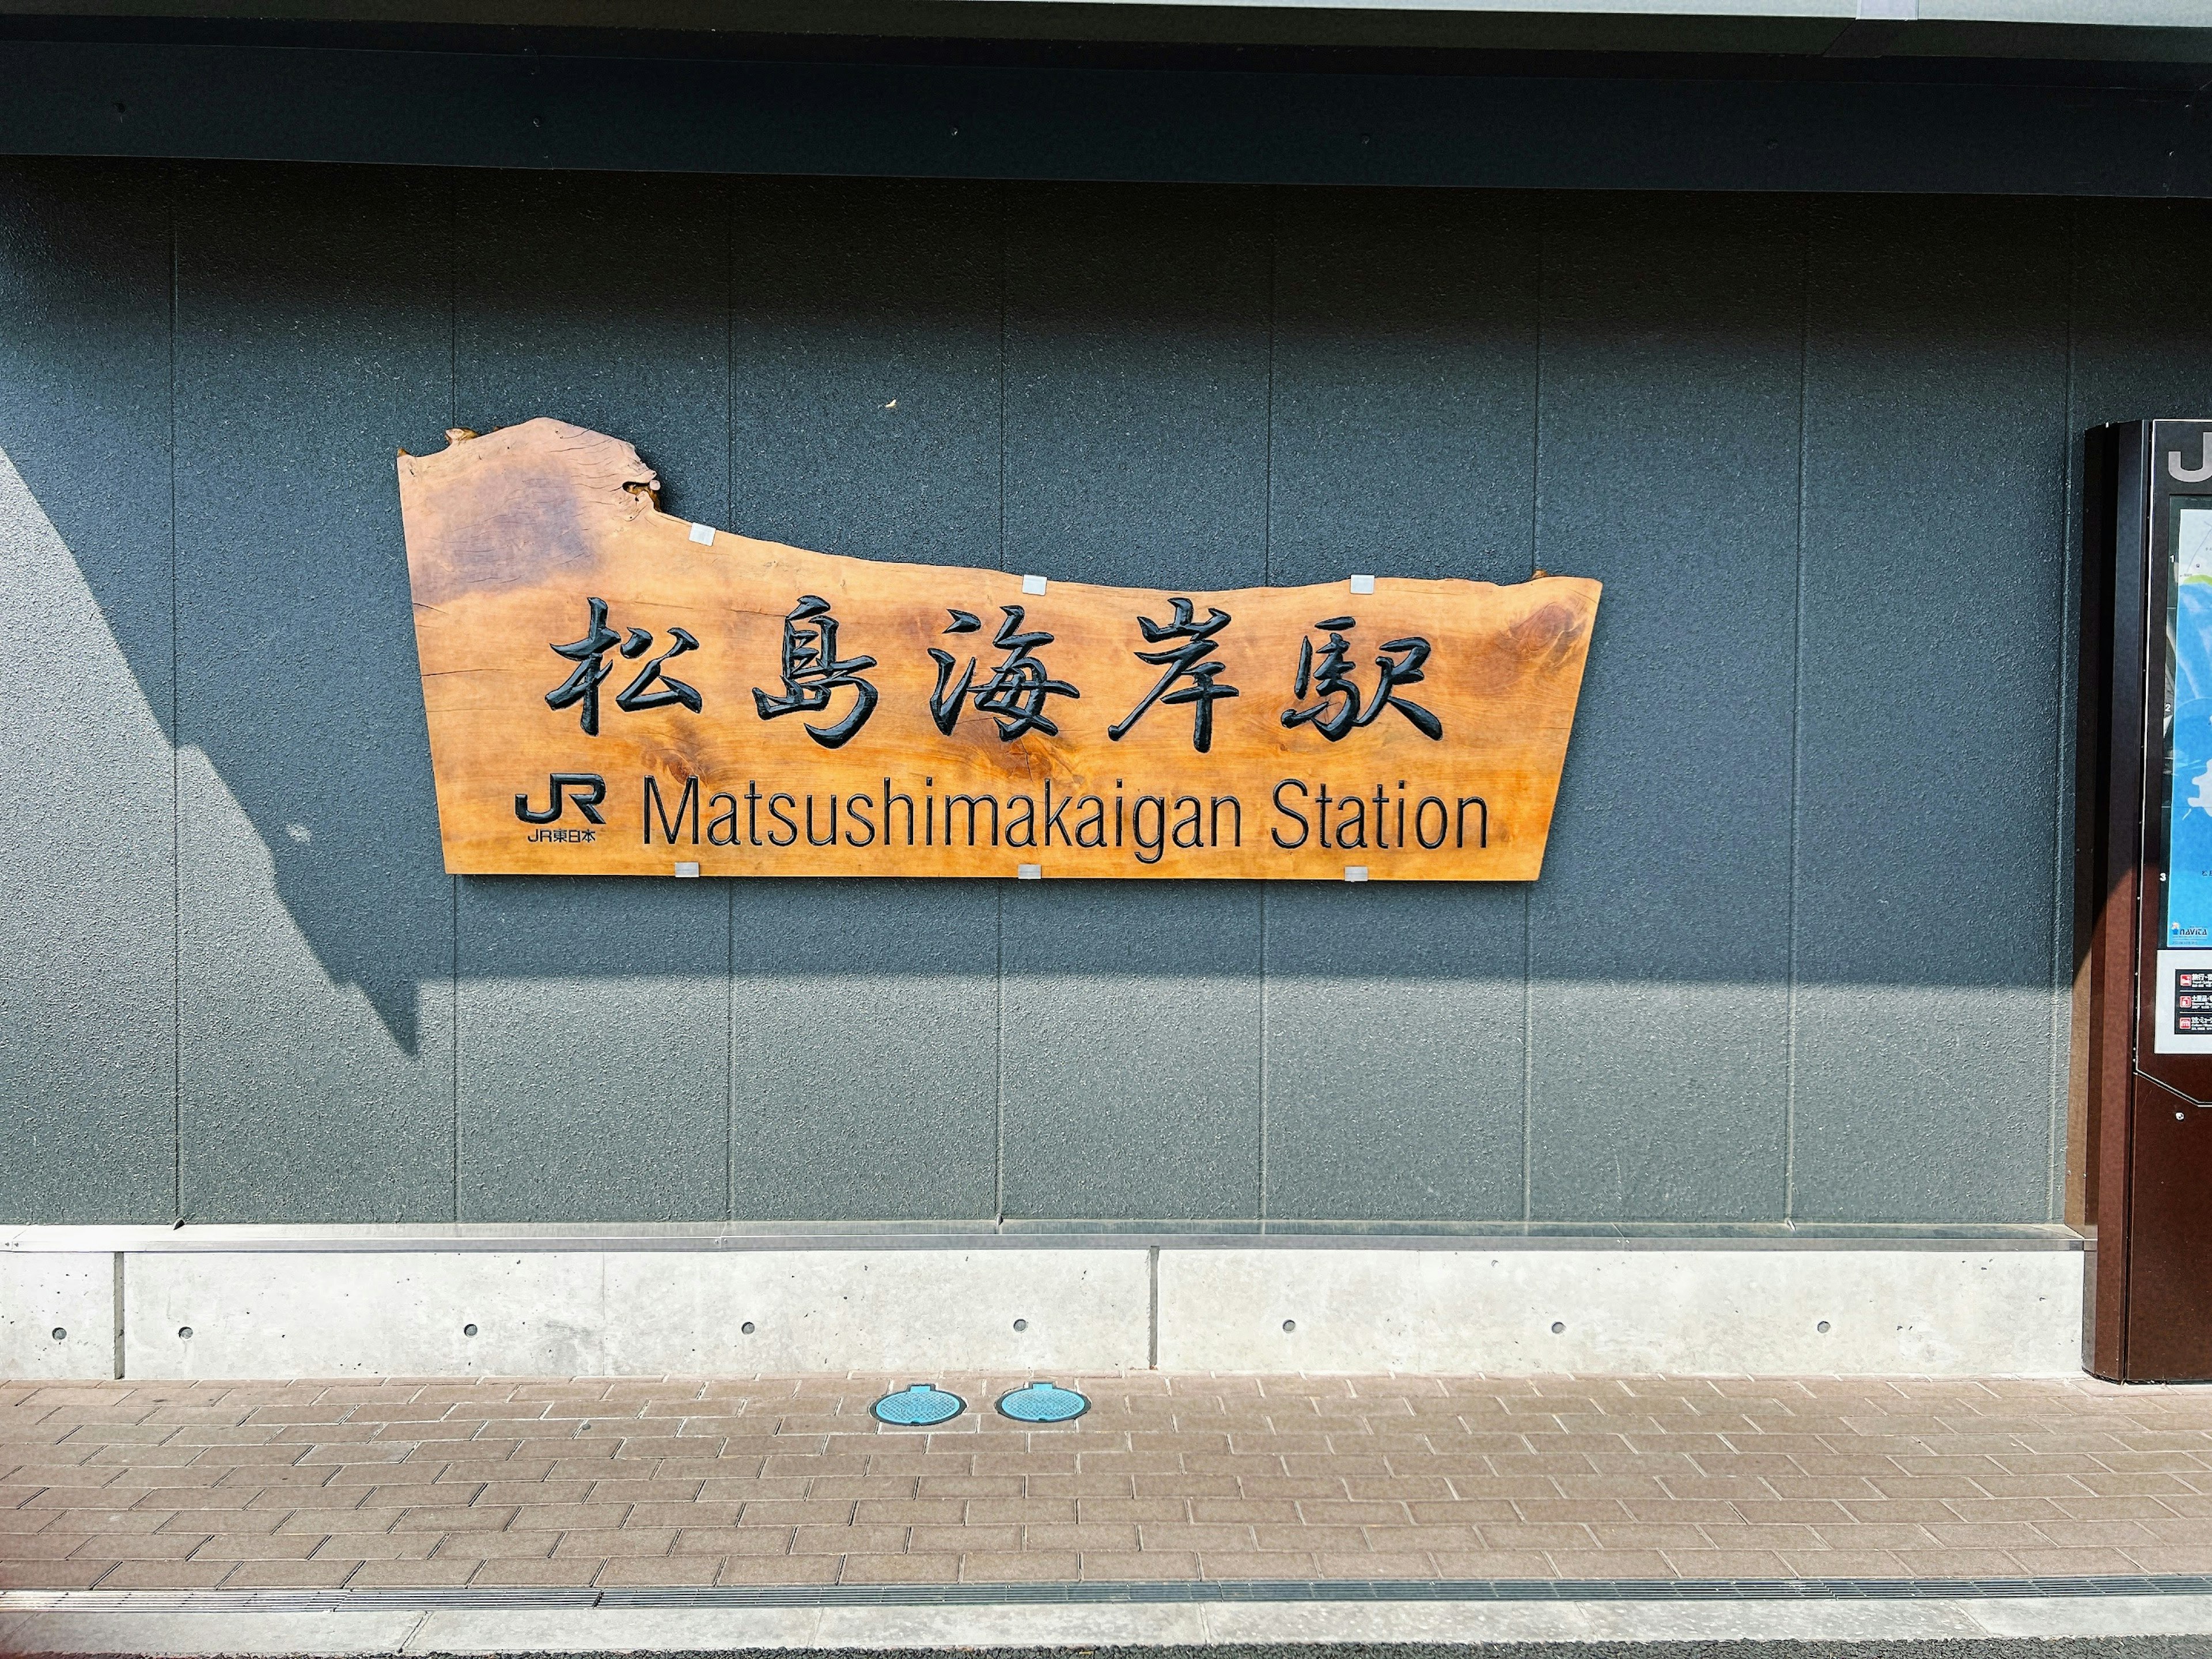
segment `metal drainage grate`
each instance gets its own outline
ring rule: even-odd
[[[884,1423],[902,1426],[927,1426],[948,1421],[960,1414],[966,1406],[961,1397],[927,1383],[917,1383],[880,1398],[872,1407],[872,1414]]]
[[[1083,1394],[1043,1381],[1036,1381],[1019,1389],[1011,1391],[997,1401],[997,1410],[1008,1419],[1028,1423],[1054,1423],[1074,1419],[1089,1410],[1090,1402]]]

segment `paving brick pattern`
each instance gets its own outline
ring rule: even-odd
[[[1085,1419],[1047,1428],[1011,1424],[987,1404],[1017,1378],[944,1377],[971,1409],[928,1431],[878,1426],[867,1407],[900,1378],[0,1384],[0,1586],[55,1588],[622,1585],[1206,1578],[1937,1576],[2212,1571],[2212,1389],[2116,1388],[2093,1382],[1613,1378],[1256,1378],[1146,1376],[1073,1380],[1095,1401]]]

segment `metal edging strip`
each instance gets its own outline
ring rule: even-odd
[[[531,1588],[382,1588],[356,1590],[210,1589],[125,1591],[18,1589],[0,1591],[0,1613],[367,1612],[424,1609],[762,1608],[1214,1603],[1650,1602],[1988,1601],[2212,1595],[2212,1574],[1958,1578],[1656,1579],[1652,1578],[1286,1581],[1194,1581],[911,1584],[816,1584],[592,1589]]]
[[[22,1226],[0,1230],[0,1255],[64,1253],[158,1254],[741,1252],[1085,1249],[1502,1251],[2081,1251],[2086,1240],[2070,1229],[2050,1224],[1685,1230],[1553,1226],[1423,1231],[1277,1223],[1184,1229],[1140,1224],[1095,1227],[942,1227],[926,1231],[898,1226],[748,1231],[709,1224],[697,1227],[529,1226],[471,1228],[218,1225],[160,1228],[124,1224]]]

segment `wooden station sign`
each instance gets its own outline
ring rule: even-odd
[[[628,443],[545,418],[398,459],[399,486],[446,864],[452,873],[1528,880],[1539,874],[1599,596],[1595,580],[1544,575],[1516,586],[1357,576],[1314,586],[1184,592],[1099,586],[988,570],[830,556],[733,535],[662,514],[654,475]]]

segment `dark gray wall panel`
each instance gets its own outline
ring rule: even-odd
[[[1814,207],[1804,496],[1805,583],[1799,808],[1796,1192],[1798,1212],[1814,1218],[2040,1220],[2048,1209],[2051,1053],[2050,1002],[2065,463],[2068,222],[2063,204],[1858,202]]]
[[[1005,1211],[1009,1217],[1205,1218],[1255,1216],[1259,1204],[1260,907],[1251,884],[1048,882],[1006,885],[1004,969]]]
[[[729,523],[729,186],[716,179],[640,179],[611,190],[605,180],[568,174],[527,178],[470,173],[454,178],[453,377],[457,422],[482,431],[546,415],[629,441],[659,473],[663,509],[680,516]]]
[[[1153,586],[1229,587],[1265,581],[1267,402],[1268,221],[1265,192],[1204,190],[1009,188],[1007,193],[1005,550],[1006,568],[1070,580]]]
[[[1400,576],[1519,580],[1530,568],[1540,198],[1419,191],[1286,191],[1273,193],[1278,206],[1269,475],[1269,581],[1280,586],[1338,580],[1356,570]]]
[[[733,529],[821,550],[897,560],[995,567],[1000,559],[1000,199],[995,187],[809,180],[743,182],[735,187],[732,360]],[[998,1132],[998,893],[990,883],[733,883],[733,1097],[731,1190],[737,1215],[758,1218],[986,1217],[995,1212]]]
[[[1529,198],[1345,191],[1278,192],[1270,474],[1270,580],[1281,585],[1342,580],[1349,572],[1518,580],[1530,568],[1537,344],[1538,204]],[[1270,1217],[1487,1218],[1522,1212],[1524,903],[1518,888],[1291,885],[1269,889],[1265,907],[1267,1210]]]
[[[713,882],[467,880],[459,884],[459,1211],[467,1219],[703,1219],[727,1214],[729,1080],[729,890]],[[456,214],[454,398],[464,423],[483,430],[547,414],[629,440],[660,473],[666,511],[713,523],[729,523],[728,194],[719,180],[653,179],[611,191],[599,180],[562,176],[525,181],[478,174],[460,181]]]
[[[996,567],[1000,556],[1000,192],[993,185],[809,180],[741,180],[733,185],[732,530],[822,551],[908,562]]]
[[[13,623],[6,741],[0,744],[0,856],[18,882],[0,965],[0,1218],[32,1222],[167,1218],[174,1202],[174,898],[169,456],[169,232],[165,170],[98,163],[11,162],[0,167],[0,603]]]
[[[176,390],[181,912],[181,1206],[193,1218],[362,1220],[434,1219],[451,1215],[451,893],[441,864],[392,463],[395,449],[434,447],[448,410],[447,183],[432,174],[360,176],[342,193],[312,168],[240,167],[190,171],[178,180]]]
[[[733,981],[734,1087],[731,1188],[735,1215],[751,1218],[980,1218],[996,1212],[998,1132],[998,890],[989,882],[733,882],[737,909]]]
[[[1522,1213],[1523,911],[1521,892],[1510,886],[1281,883],[1266,894],[1267,1213],[1275,1218],[1512,1218]]]
[[[1085,581],[1218,588],[1265,581],[1269,225],[1265,197],[1253,191],[1042,189],[1007,191],[1006,568]],[[1259,891],[1252,886],[1054,885],[1010,887],[1005,895],[1004,1203],[1010,1216],[1253,1216],[1259,1207]]]
[[[726,1150],[728,1079],[726,907],[721,883],[684,880],[477,878],[459,884],[460,1218],[471,1221],[713,1219],[727,1214]]]
[[[1803,247],[1802,207],[1790,198],[1599,198],[1553,205],[1547,233],[1537,564],[1606,583],[1543,878],[1531,890],[1531,1206],[1538,1218],[1668,1219],[1778,1218],[1784,1205],[1790,806]]]
[[[2202,204],[2086,202],[2071,205],[2071,241],[2074,249],[2070,441],[2078,448],[2080,428],[2108,422],[2174,416],[2212,408],[2212,311],[2204,302],[2201,275],[2212,258],[2212,208]]]

